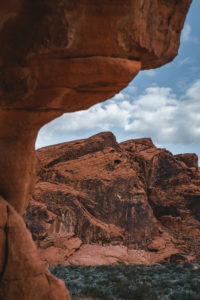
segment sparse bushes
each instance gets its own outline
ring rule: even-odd
[[[99,266],[93,267],[71,266],[65,267],[59,266],[50,268],[50,271],[56,276],[64,280],[72,296],[77,296],[73,299],[118,300],[200,300],[200,264],[186,264],[180,265],[167,263],[153,266],[122,266]]]

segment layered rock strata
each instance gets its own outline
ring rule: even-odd
[[[176,56],[179,45],[180,34],[191,0],[169,1],[152,0],[104,1],[100,0],[93,2],[85,0],[72,1],[68,0],[34,0],[9,0],[0,2],[0,132],[0,195],[21,214],[23,213],[34,184],[35,176],[35,156],[34,145],[38,130],[45,124],[65,112],[70,112],[87,108],[112,96],[128,84],[140,69],[148,69],[160,66],[170,61]],[[1,258],[0,265],[5,265]],[[21,262],[26,258],[22,255]],[[13,295],[13,300],[17,297]]]
[[[198,157],[194,154],[173,155],[165,149],[156,148],[150,139],[141,139],[131,140],[118,144],[113,134],[108,131],[94,136],[90,138],[43,148],[37,151],[38,167],[38,175],[34,193],[24,217],[27,225],[30,230],[37,245],[42,259],[51,264],[105,264],[122,262],[127,263],[142,263],[151,264],[162,260],[169,261],[175,259],[177,253],[177,260],[199,260],[200,238],[200,173],[198,167]]]

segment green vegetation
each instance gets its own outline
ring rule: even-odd
[[[89,299],[102,300],[200,300],[200,264],[174,264],[166,263],[161,265],[147,266],[142,265],[134,266],[126,266],[122,265],[116,266],[98,266],[94,267],[70,266],[66,267],[62,266],[50,267],[50,271],[56,276],[65,281],[66,285],[70,292],[72,299],[81,300]]]

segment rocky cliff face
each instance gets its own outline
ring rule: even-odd
[[[38,130],[45,124],[65,112],[70,112],[87,108],[94,104],[109,98],[126,86],[129,82],[140,70],[158,67],[172,60],[177,54],[181,31],[191,0],[173,0],[167,1],[153,0],[126,0],[95,1],[79,0],[75,1],[67,0],[9,0],[0,2],[0,137],[0,194],[21,216],[24,211],[35,181],[35,154],[34,145]],[[11,258],[7,254],[0,257],[0,274],[3,279],[8,263]],[[4,294],[4,299],[24,299],[23,293],[15,294]],[[0,227],[0,243],[5,251],[4,227]],[[29,284],[18,281],[19,291],[30,288]],[[11,282],[7,280],[0,284],[0,292],[7,290],[5,286],[8,281],[11,290]],[[22,251],[16,259],[20,262],[26,259]],[[43,297],[38,287],[35,297],[39,300]],[[29,238],[27,237],[27,249],[29,249]],[[58,298],[54,295],[54,299],[61,299],[60,293]],[[2,213],[2,218],[7,219],[6,215]],[[22,273],[26,274],[25,265]],[[64,292],[62,299],[67,298]],[[34,286],[34,276],[31,281]],[[35,299],[32,294],[29,299]],[[18,244],[13,245],[17,250]],[[51,299],[49,295],[44,299]],[[49,280],[49,291],[51,285]]]
[[[159,149],[155,147],[150,139],[140,139],[128,141],[118,144],[113,134],[109,132],[104,132],[90,138],[43,148],[37,151],[38,165],[38,173],[37,182],[32,200],[28,206],[25,218],[27,224],[40,250],[41,255],[48,263],[82,263],[86,264],[95,263],[111,263],[119,261],[134,263],[152,263],[163,259],[172,260],[175,254],[182,256],[182,260],[199,259],[200,235],[200,173],[198,169],[198,160],[195,154],[173,155],[165,149]],[[101,254],[101,260],[93,257],[99,250]],[[120,251],[134,251],[125,257]],[[108,256],[117,258],[109,261]],[[73,251],[81,249],[73,255]],[[143,260],[136,257],[142,255]],[[108,248],[110,255],[105,253]],[[84,258],[87,252],[87,260]]]

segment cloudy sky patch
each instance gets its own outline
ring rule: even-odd
[[[185,24],[184,28],[182,32],[182,36],[180,37],[182,37],[182,41],[185,42],[189,42],[191,39],[191,26],[189,24]]]
[[[127,93],[122,92],[104,103],[97,104],[88,110],[63,115],[62,117],[52,122],[41,130],[39,138],[37,142],[38,146],[42,146],[42,142],[46,135],[47,127],[51,135],[51,139],[56,141],[60,137],[66,136],[66,140],[68,140],[68,135],[73,134],[79,138],[81,135],[88,136],[94,131],[98,132],[103,131],[111,131],[116,132],[123,130],[128,138],[151,137],[156,144],[163,145],[171,143],[177,144],[180,143],[189,143],[194,140],[200,146],[200,103],[199,99],[200,91],[200,79],[199,79],[191,85],[179,99],[169,87],[150,87],[145,90],[144,93],[130,100],[130,95],[126,97]],[[119,97],[119,101],[116,101],[116,97]]]

